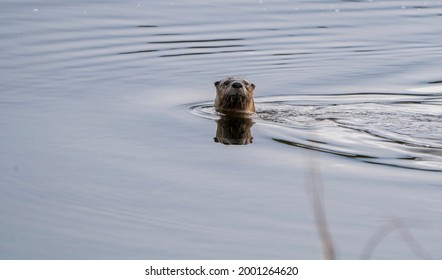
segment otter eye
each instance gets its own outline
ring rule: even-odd
[[[230,82],[229,81],[225,81],[224,84],[225,86],[229,85]]]
[[[246,82],[244,82],[246,86],[249,86],[249,83],[245,81]]]

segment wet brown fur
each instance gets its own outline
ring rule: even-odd
[[[242,78],[234,77],[228,77],[214,83],[216,88],[216,97],[215,101],[214,106],[217,111],[225,114],[236,113],[241,113],[250,114],[255,112],[255,109],[253,97],[253,90],[255,89],[255,85],[246,80]],[[242,86],[238,87],[238,82]],[[232,85],[236,84],[237,88]]]

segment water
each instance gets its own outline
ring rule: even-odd
[[[374,258],[391,259],[441,258],[442,202],[441,182],[442,160],[441,121],[442,1],[196,1],[50,1],[2,1],[0,39],[0,180],[0,259],[317,259],[322,257],[321,240],[315,222],[314,188],[319,190],[333,244],[340,259]],[[243,76],[254,82],[257,112],[246,126],[252,142],[247,145],[225,145],[215,142],[220,117],[213,110],[214,82],[226,76]]]

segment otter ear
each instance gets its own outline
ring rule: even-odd
[[[217,87],[220,83],[220,81],[217,81],[214,83],[215,87]]]
[[[251,86],[254,90],[255,88],[255,86],[252,82]]]

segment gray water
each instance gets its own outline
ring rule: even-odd
[[[442,258],[442,42],[442,1],[248,1],[53,1],[1,1],[0,17],[0,259],[318,259],[324,256],[315,214],[322,206],[337,259],[395,259]],[[213,82],[227,76],[244,76],[256,85],[255,98],[257,110],[248,127],[252,141],[247,145],[226,145],[214,141],[221,118],[211,107],[215,94]],[[315,204],[314,192],[319,192],[320,205]]]

